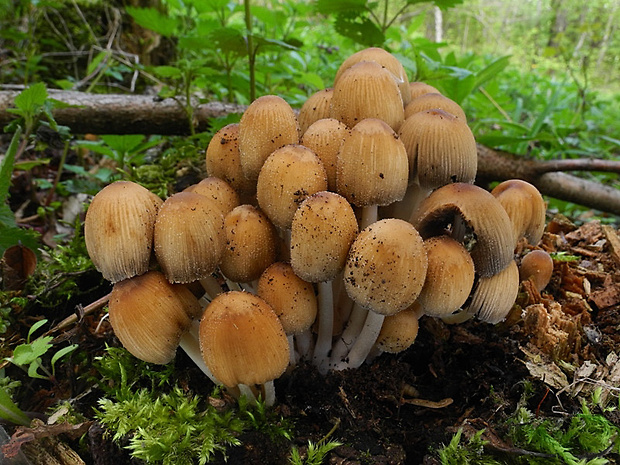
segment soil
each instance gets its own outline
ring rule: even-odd
[[[587,385],[575,393],[575,386],[579,384],[579,369],[591,364],[597,368],[590,376],[612,384],[609,357],[620,353],[620,240],[616,229],[593,219],[579,226],[560,216],[549,220],[546,234],[537,248],[558,253],[551,282],[540,294],[529,281],[523,281],[517,302],[505,322],[493,325],[474,320],[452,325],[437,319],[422,317],[418,336],[412,347],[398,355],[383,354],[359,369],[321,375],[311,365],[302,363],[276,381],[276,413],[294,425],[295,443],[303,453],[309,441],[318,442],[333,429],[330,438],[344,444],[327,455],[329,464],[438,464],[437,451],[461,427],[466,437],[484,428],[499,461],[515,452],[499,439],[505,433],[503,420],[525,399],[527,408],[539,416],[556,416],[577,411]],[[71,400],[75,407],[90,418],[99,394],[83,376],[87,360],[81,366],[63,366],[58,369],[58,383],[52,388],[23,376],[22,381],[31,395],[21,401],[22,409],[41,413],[61,399]],[[97,465],[142,463],[131,459],[121,445],[113,443],[97,423],[88,423],[86,431],[66,431],[51,435],[76,450],[85,463]],[[255,431],[240,435],[241,446],[230,449],[227,462],[221,458],[213,463],[244,464],[287,464],[291,443],[272,439]],[[55,335],[57,339],[77,340],[93,357],[101,353],[106,345],[119,345],[108,323],[101,321],[105,312],[101,308]],[[183,380],[195,392],[208,396],[212,388],[184,355],[179,353],[176,364]],[[71,304],[86,305],[110,291],[97,273],[87,273],[75,278],[82,280],[81,287],[94,290]],[[565,385],[553,377],[558,371],[567,376]],[[17,324],[7,338],[17,337],[21,329]],[[617,413],[608,412],[609,417],[620,424]],[[524,247],[518,254],[524,255],[530,248]],[[68,315],[70,311],[57,317],[56,322]],[[24,320],[21,324],[27,327],[32,321]],[[607,455],[611,461],[619,458]]]

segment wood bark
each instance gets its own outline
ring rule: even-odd
[[[188,119],[181,102],[170,99],[162,100],[152,96],[134,95],[100,95],[66,91],[49,91],[51,97],[71,105],[66,108],[54,110],[53,114],[58,124],[68,126],[74,134],[149,134],[178,135],[189,134],[190,130]],[[620,162],[592,159],[538,161],[491,149],[478,144],[478,168],[477,183],[481,184],[518,178],[525,180],[536,186],[542,194],[620,216],[620,190],[565,173],[564,171],[599,171],[620,173]],[[208,130],[210,118],[225,116],[231,113],[242,114],[246,106],[214,102],[196,104],[193,123],[196,131]],[[0,125],[5,126],[14,116],[6,110],[11,108],[18,91],[0,91]]]

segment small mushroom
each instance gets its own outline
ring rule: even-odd
[[[300,134],[304,134],[309,127],[315,122],[321,119],[328,118],[330,113],[331,100],[333,93],[333,88],[327,88],[318,91],[311,95],[304,103],[301,108],[297,117],[300,129]]]
[[[419,304],[415,302],[411,306],[393,315],[386,316],[375,344],[377,349],[381,351],[394,354],[402,352],[411,346],[414,342],[417,336],[419,327],[419,319],[421,312]]]
[[[104,278],[114,283],[144,273],[148,270],[153,248],[153,241],[155,218],[162,203],[161,199],[140,185],[130,181],[118,181],[106,186],[95,195],[87,211],[84,228],[85,240],[88,253],[96,269],[101,272]]]
[[[410,91],[412,100],[418,97],[427,93],[441,93],[438,89],[426,83],[418,81],[413,81],[415,82],[410,82]]]
[[[243,114],[239,123],[239,148],[242,170],[246,178],[256,182],[264,162],[274,151],[286,145],[299,143],[299,127],[294,111],[286,101],[277,95],[266,95],[256,99],[251,103]]]
[[[553,260],[549,254],[549,253],[541,249],[536,249],[527,253],[521,260],[519,267],[519,280],[522,281],[529,279],[531,279],[538,291],[542,292],[549,283],[553,274],[554,265]]]
[[[227,182],[220,178],[212,176],[202,180],[196,184],[192,185],[185,189],[185,191],[202,195],[214,201],[218,206],[224,216],[238,206],[240,202],[239,197],[235,190]]]
[[[199,329],[200,347],[204,361],[219,382],[231,389],[239,386],[245,394],[251,392],[246,388],[261,384],[265,392],[264,400],[268,406],[273,404],[275,400],[273,381],[284,373],[289,362],[289,345],[281,323],[271,306],[261,298],[251,293],[239,291],[230,291],[219,295],[207,306],[202,317]]]
[[[180,192],[169,197],[161,206],[155,224],[154,241],[155,255],[165,274],[170,282],[187,283],[207,277],[216,269],[220,262],[225,247],[224,218],[218,205],[208,198],[199,194],[188,192]]]
[[[426,93],[411,100],[405,107],[405,119],[416,113],[434,109],[440,109],[457,117],[464,121],[467,121],[466,114],[460,105],[451,99],[438,93]]]

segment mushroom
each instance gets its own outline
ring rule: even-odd
[[[332,360],[335,369],[356,368],[362,364],[372,348],[380,331],[385,316],[395,314],[413,304],[421,291],[426,277],[427,265],[427,257],[422,238],[411,224],[400,219],[388,218],[376,222],[361,231],[351,246],[344,271],[345,290],[358,307],[368,310],[363,329],[355,339],[347,355],[342,357],[342,348],[335,348]],[[348,326],[341,338],[340,346],[349,344]]]
[[[418,97],[427,93],[441,93],[438,89],[424,82],[415,81],[410,83],[410,91],[412,100]]]
[[[316,92],[307,99],[302,106],[297,117],[300,129],[300,133],[302,136],[312,124],[320,119],[328,118],[330,113],[330,107],[333,90],[332,88],[327,88]]]
[[[301,139],[301,144],[310,149],[319,157],[326,171],[329,190],[335,191],[337,188],[336,182],[337,156],[345,137],[348,133],[348,129],[346,125],[333,118],[324,118],[316,121],[306,130]]]
[[[258,178],[257,187],[257,199],[260,207],[275,225],[283,231],[289,229],[295,212],[302,201],[308,196],[320,191],[327,189],[327,179],[325,170],[318,156],[308,148],[300,145],[287,145],[273,152],[266,160]]]
[[[268,157],[276,150],[286,145],[299,143],[299,129],[295,113],[288,103],[280,97],[275,95],[265,95],[254,100],[244,112],[239,123],[239,147],[241,167],[246,178],[256,182],[263,164]]]
[[[376,348],[381,352],[385,352],[395,354],[403,351],[410,347],[414,342],[417,336],[419,327],[419,318],[421,314],[421,308],[418,302],[414,302],[411,306],[393,315],[386,316],[375,344]]]
[[[206,169],[209,176],[213,177],[217,177],[227,182],[244,198],[255,195],[256,186],[255,182],[247,178],[244,174],[241,164],[239,148],[239,123],[233,123],[223,127],[214,134],[206,150]]]
[[[161,199],[140,185],[129,181],[118,181],[106,186],[95,195],[86,214],[84,229],[85,241],[88,253],[96,269],[101,272],[104,278],[114,283],[144,273],[148,270],[153,247],[153,236],[156,215],[162,203]]]
[[[377,63],[386,69],[391,72],[400,90],[402,101],[405,106],[411,101],[411,90],[408,78],[401,62],[393,55],[384,49],[377,47],[369,47],[353,54],[343,61],[338,70],[334,79],[335,84],[345,71],[354,65],[362,61],[372,61]]]
[[[220,209],[224,216],[238,206],[240,201],[237,193],[227,182],[220,178],[212,176],[202,180],[196,184],[192,185],[185,189],[186,192],[191,192],[202,195],[214,201]]]
[[[361,230],[377,220],[378,211],[377,207],[388,205],[403,198],[407,187],[408,165],[406,150],[402,142],[390,127],[381,119],[369,118],[361,121],[353,128],[345,139],[337,156],[337,170],[336,175],[337,191],[350,202],[359,207],[364,207],[360,226]]]
[[[405,119],[418,112],[435,109],[441,109],[451,114],[464,121],[467,121],[466,114],[460,105],[451,99],[438,93],[426,93],[411,100],[405,107]]]
[[[331,348],[334,318],[334,301],[332,287],[332,282],[344,267],[350,247],[358,233],[358,224],[354,211],[345,198],[336,193],[325,191],[314,194],[304,200],[295,213],[291,226],[290,260],[292,267],[296,274],[306,281],[318,283],[319,305],[319,326],[313,361],[321,370],[327,370],[328,354]]]
[[[318,307],[317,299],[312,284],[297,276],[290,264],[282,262],[275,262],[265,269],[258,280],[257,295],[269,303],[277,315],[288,338],[292,366],[296,363],[293,337],[297,336],[299,345],[301,345],[299,352],[302,357],[309,354],[311,346],[311,338],[310,329],[316,318]]]
[[[529,279],[531,279],[538,292],[542,292],[550,281],[553,274],[554,263],[549,253],[541,249],[536,249],[527,253],[521,260],[519,267],[519,280],[522,281]]]
[[[281,323],[271,306],[257,295],[241,291],[230,291],[219,295],[207,306],[201,319],[199,330],[200,348],[204,361],[218,381],[228,388],[232,389],[238,386],[245,395],[251,396],[250,386],[263,385],[265,405],[270,406],[275,402],[275,393],[272,381],[282,375],[289,363],[289,345]]]
[[[351,128],[361,121],[368,118],[376,118],[384,121],[396,132],[404,120],[404,108],[400,90],[393,74],[374,61],[362,61],[345,70],[334,85],[331,102],[330,117],[337,119]]]
[[[470,255],[462,244],[448,236],[443,235],[428,238],[424,241],[428,262],[427,276],[423,287],[417,300],[424,314],[433,317],[442,317],[450,315],[464,305],[473,287],[475,276],[474,264]]]
[[[249,283],[258,279],[265,269],[275,261],[279,245],[279,239],[276,229],[269,219],[260,209],[250,205],[244,204],[233,209],[224,219],[224,227],[226,238],[226,244],[220,264],[220,269],[223,275],[229,280],[240,283]]]
[[[180,192],[169,197],[161,206],[155,223],[154,240],[155,255],[169,282],[187,283],[207,277],[216,269],[220,262],[225,246],[224,219],[221,210],[213,200],[199,194],[188,192]]]
[[[546,204],[542,196],[536,187],[525,181],[518,179],[512,179],[499,183],[491,192],[500,202],[508,214],[513,226],[514,231],[515,245],[523,236],[532,245],[536,245],[541,239],[544,233],[546,213]]]
[[[497,199],[487,191],[478,186],[466,183],[452,183],[436,189],[423,201],[416,212],[412,215],[411,221],[424,239],[449,232],[461,242],[468,238],[462,237],[462,228],[456,227],[464,223],[464,228],[471,236],[471,240],[467,245],[475,265],[476,272],[482,277],[489,277],[501,271],[512,262],[514,249],[512,227],[509,217]]]

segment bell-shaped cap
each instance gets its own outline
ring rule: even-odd
[[[296,211],[291,226],[290,258],[291,264],[297,275],[309,282],[321,282],[333,280],[344,267],[348,251],[358,232],[358,223],[354,212],[350,204],[341,195],[327,191],[321,191],[305,199]]]
[[[264,384],[277,378],[284,372],[289,362],[289,347],[286,335],[278,318],[271,306],[261,298],[248,292],[230,291],[219,295],[206,307],[199,328],[201,354],[206,364],[216,379],[229,388],[242,384],[249,385]]]
[[[394,314],[410,306],[417,298],[425,282],[427,267],[427,258],[422,238],[411,224],[400,219],[388,218],[372,224],[361,231],[351,246],[344,271],[345,288],[348,295],[363,308],[385,315]]]
[[[412,115],[421,111],[425,111],[435,109],[441,109],[465,121],[467,120],[465,112],[460,105],[451,99],[438,93],[426,93],[411,100],[405,107],[405,119]]]
[[[127,350],[138,358],[149,363],[164,364],[169,363],[174,357],[182,335],[190,329],[192,321],[200,315],[202,309],[197,299],[185,285],[169,283],[163,274],[157,271],[150,271],[144,274],[116,283],[111,293],[109,303],[109,319],[115,334]]]
[[[554,263],[549,253],[541,249],[536,249],[527,253],[521,260],[519,264],[519,277],[520,281],[531,279],[538,291],[541,292],[549,283],[553,275]]]
[[[196,184],[192,185],[185,189],[186,192],[191,192],[205,196],[214,202],[220,209],[224,216],[227,214],[240,204],[239,196],[232,186],[222,179],[211,175],[210,177],[203,179]]]
[[[104,278],[114,283],[131,277],[145,273],[148,269],[152,251],[155,219],[162,203],[161,199],[140,185],[129,181],[117,181],[105,187],[95,195],[88,209],[85,220],[85,241],[88,253],[96,269],[101,272]]]
[[[424,82],[416,81],[410,83],[410,91],[412,100],[418,97],[427,93],[441,93],[438,89]]]
[[[155,225],[154,241],[156,258],[169,282],[189,283],[209,276],[219,265],[225,247],[224,218],[218,205],[208,198],[199,194],[188,192],[180,192],[169,197],[161,207]]]
[[[312,150],[300,145],[287,145],[273,152],[265,162],[258,178],[257,187],[257,200],[260,207],[277,227],[283,230],[289,229],[295,212],[301,202],[310,195],[327,189],[327,178],[325,170],[319,158]]]
[[[308,128],[315,122],[321,119],[328,118],[330,113],[331,100],[333,93],[333,88],[327,88],[318,91],[313,94],[305,101],[300,110],[297,117],[300,129],[300,134],[303,136]]]
[[[346,125],[333,118],[324,118],[316,121],[306,130],[301,139],[301,145],[309,148],[319,157],[326,171],[329,190],[334,191],[337,189],[336,181],[337,157],[343,142],[349,131]]]
[[[265,95],[254,100],[248,107],[242,116],[239,125],[239,142],[240,160],[243,172],[248,179],[256,181],[263,164],[270,154],[287,144],[299,144],[299,128],[295,113],[288,103],[280,97],[275,95]]]
[[[295,274],[290,264],[282,262],[275,262],[265,269],[258,282],[257,294],[271,305],[279,319],[287,335],[300,333],[309,329],[315,321],[318,310],[318,304],[314,289],[311,283],[305,281]]]
[[[419,304],[415,302],[411,306],[393,315],[386,316],[384,320],[379,334],[375,343],[376,347],[383,352],[392,353],[399,353],[410,347],[414,342],[418,334],[420,309]]]

